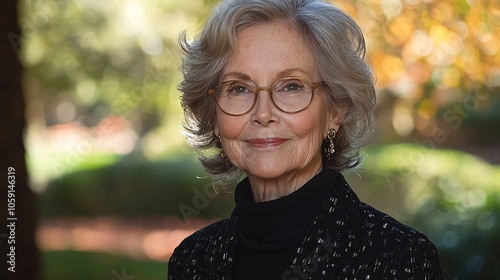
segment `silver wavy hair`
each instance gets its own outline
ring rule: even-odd
[[[184,78],[178,88],[182,93],[181,100],[185,115],[184,128],[188,143],[198,151],[200,160],[204,167],[215,179],[225,180],[242,174],[237,168],[221,156],[221,144],[214,132],[214,126],[217,122],[215,100],[206,92],[219,84],[225,67],[235,48],[237,33],[247,27],[257,24],[280,21],[287,22],[298,30],[314,56],[320,77],[326,84],[326,93],[330,110],[335,114],[341,110],[345,112],[341,126],[334,141],[336,151],[330,162],[323,153],[323,161],[329,168],[340,171],[357,166],[361,160],[359,149],[366,144],[373,131],[376,100],[372,70],[365,58],[365,42],[361,29],[351,17],[333,4],[320,0],[227,0],[220,3],[209,18],[200,35],[191,42],[184,31],[180,36],[179,43],[183,58],[181,68]]]

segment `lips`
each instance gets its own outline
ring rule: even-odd
[[[260,148],[264,148],[275,147],[280,145],[284,143],[288,139],[278,138],[255,138],[257,139],[253,139],[246,141],[253,147]]]

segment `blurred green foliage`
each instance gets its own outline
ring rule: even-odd
[[[195,160],[186,156],[176,160],[152,162],[137,156],[130,155],[123,158],[115,164],[95,169],[81,169],[51,182],[46,191],[39,196],[40,216],[43,220],[60,216],[82,216],[93,217],[102,215],[123,216],[157,216],[176,215],[186,221],[194,215],[204,218],[210,218],[228,216],[234,205],[230,191],[223,186],[214,186],[210,180],[204,176],[205,172]]]
[[[68,251],[55,251],[51,252],[43,252],[43,271],[41,280],[90,280],[106,280],[113,279],[117,280],[150,279],[165,279],[167,274],[167,265],[165,262],[149,261],[144,261],[115,256],[103,253]]]
[[[20,21],[24,33],[12,43],[14,48],[20,47],[20,55],[25,71],[24,83],[30,126],[45,129],[58,124],[75,123],[85,127],[93,127],[108,116],[118,116],[132,122],[134,130],[142,140],[138,148],[145,148],[153,158],[185,145],[180,129],[182,112],[176,87],[182,77],[179,70],[180,60],[177,44],[177,37],[182,30],[195,26],[209,10],[210,0],[184,1],[180,0],[158,1],[112,0],[108,1],[88,0],[20,0]],[[155,145],[155,140],[168,138],[166,145]],[[154,144],[154,149],[147,149]]]
[[[441,256],[443,270],[448,279],[491,279],[500,273],[498,265],[500,242],[500,167],[490,165],[464,153],[448,150],[436,150],[413,145],[393,145],[368,149],[364,167],[358,173],[348,172],[346,176],[351,185],[363,200],[425,233],[437,246]],[[178,206],[185,204],[198,211],[190,214],[205,218],[228,217],[234,206],[234,201],[230,192],[219,187],[219,195],[206,198],[208,204],[197,208],[194,199],[205,192],[204,188],[212,186],[208,179],[195,178],[204,174],[198,162],[186,159],[161,162],[155,162],[126,158],[117,164],[99,169],[80,170],[51,183],[47,191],[40,196],[40,201],[42,217],[113,215],[123,216],[172,214],[184,218]]]

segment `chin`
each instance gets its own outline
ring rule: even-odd
[[[256,168],[251,168],[246,171],[247,175],[265,179],[270,179],[277,178],[281,176],[286,173],[288,171],[284,169],[283,162],[281,165],[277,166],[271,166],[265,167],[267,166],[262,165]]]

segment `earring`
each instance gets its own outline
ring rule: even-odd
[[[229,161],[224,151],[222,145],[222,143],[220,135],[221,134],[217,135],[219,142],[221,150],[220,155],[221,157],[225,159],[226,163],[229,162]]]
[[[331,160],[332,156],[335,151],[335,146],[333,142],[334,139],[336,135],[336,131],[334,128],[330,128],[327,133],[326,142],[327,145],[324,146],[324,149],[327,155],[328,160]]]

